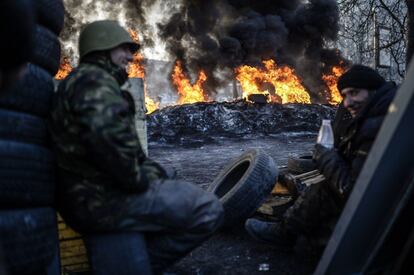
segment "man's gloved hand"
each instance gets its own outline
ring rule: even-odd
[[[317,163],[323,155],[327,154],[330,151],[335,149],[330,149],[326,147],[319,144],[316,144],[314,149],[313,156],[312,155],[313,160]]]
[[[315,151],[313,157],[317,165],[319,171],[324,175],[326,179],[325,183],[336,193],[342,196],[345,190],[345,189],[349,187],[349,183],[348,168],[345,162],[335,149],[329,149],[321,145],[317,144],[315,146]]]
[[[337,153],[335,149],[330,149],[318,144],[315,145],[315,150],[313,155],[313,159],[314,159],[317,165],[319,171],[328,179],[330,178],[337,167],[340,161],[342,160],[338,153]]]

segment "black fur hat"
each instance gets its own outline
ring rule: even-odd
[[[340,77],[337,83],[338,90],[340,91],[345,88],[351,87],[356,88],[361,88],[369,90],[375,90],[379,88],[386,82],[384,78],[377,72],[371,68],[363,65],[354,65],[346,72]]]

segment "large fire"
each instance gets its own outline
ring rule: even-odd
[[[322,77],[330,92],[330,96],[329,103],[334,105],[338,104],[342,101],[342,97],[337,87],[337,82],[340,76],[345,72],[345,68],[340,66],[334,66],[333,68],[332,66],[331,74],[327,74],[322,76]]]
[[[131,78],[145,78],[145,69],[143,65],[143,55],[142,55],[138,52],[134,54],[133,59],[128,68],[128,76]],[[147,91],[148,90],[144,89],[145,97],[145,103],[147,111],[147,114],[151,113],[158,109],[159,109],[159,102],[155,102],[153,99],[148,96]],[[138,33],[135,31],[129,28],[129,32],[131,37],[135,42],[139,43]]]
[[[145,76],[145,70],[143,64],[142,66],[143,56],[138,52],[134,54],[133,59],[128,68],[128,76],[132,78],[144,78]],[[133,40],[137,43],[139,43],[138,33],[135,31],[131,29],[129,29],[129,33],[132,39]]]
[[[145,76],[145,71],[143,65],[142,67],[143,56],[139,53],[135,53],[133,57],[133,60],[128,67],[128,76],[131,78],[144,78]]]
[[[281,103],[311,103],[311,99],[309,94],[303,86],[301,81],[296,75],[294,70],[286,66],[278,66],[274,60],[265,60],[262,67],[253,67],[245,65],[239,67],[235,69],[236,79],[240,82],[243,92],[243,98],[249,101],[249,95],[256,94],[261,94],[265,96],[268,102]],[[184,72],[182,62],[178,59],[175,63],[171,76],[172,83],[176,87],[179,98],[176,104],[182,104],[200,102],[210,101],[203,87],[207,79],[206,73],[202,70],[198,73],[198,77],[194,84],[191,83],[190,79]],[[345,67],[341,65],[332,67],[331,73],[321,76],[329,91],[328,103],[332,104],[337,104],[341,102],[342,98],[336,86],[338,79],[345,71]],[[143,56],[137,52],[133,57],[133,60],[128,68],[128,76],[136,78],[145,78],[145,70],[143,64]],[[58,81],[64,79],[73,69],[68,57],[63,57],[59,70],[55,77]],[[151,113],[159,108],[160,104],[149,97],[145,88],[145,101],[147,113]],[[130,29],[129,32],[133,40],[138,42],[138,33]]]
[[[278,66],[274,60],[263,60],[264,68],[253,67],[245,65],[241,66],[236,69],[236,79],[240,82],[243,92],[243,98],[248,99],[248,96],[252,94],[262,94],[268,97],[268,102],[287,103],[311,103],[310,97],[308,93],[302,85],[300,80],[295,74],[294,70],[286,66]],[[267,87],[263,88],[264,84],[268,84]]]
[[[195,84],[191,84],[190,79],[185,75],[183,70],[181,61],[177,60],[172,73],[171,77],[174,85],[177,89],[179,95],[178,104],[182,104],[208,101],[208,98],[205,93],[203,88],[203,84],[207,79],[207,77],[203,70],[198,73],[198,78]]]
[[[146,113],[149,114],[159,109],[160,102],[156,102],[151,98],[148,96],[147,95],[146,91],[145,93],[145,104],[147,111]]]

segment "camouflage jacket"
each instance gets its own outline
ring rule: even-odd
[[[75,205],[77,201],[86,202],[91,199],[95,205],[116,198],[116,194],[120,195],[141,192],[145,190],[152,181],[166,177],[165,172],[161,166],[146,157],[140,145],[135,128],[134,117],[134,107],[131,95],[119,88],[127,79],[126,72],[115,65],[103,56],[92,62],[82,63],[63,81],[59,85],[53,103],[49,125],[53,144],[57,158],[59,178],[58,191],[60,195],[59,200]]]

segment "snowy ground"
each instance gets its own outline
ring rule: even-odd
[[[231,233],[219,232],[168,271],[174,274],[195,274],[199,275],[210,274],[308,274],[313,272],[315,262],[299,252],[282,252],[272,247],[255,242],[241,229]],[[192,182],[206,188],[220,171],[230,160],[239,156],[246,150],[253,148],[260,148],[273,157],[278,166],[286,165],[289,156],[295,156],[308,152],[312,149],[315,139],[314,135],[290,134],[288,135],[280,135],[272,137],[262,137],[254,139],[223,139],[214,144],[197,145],[192,147],[179,145],[162,145],[154,143],[150,144],[149,152],[150,157],[166,166],[173,167],[178,171],[178,178]]]

